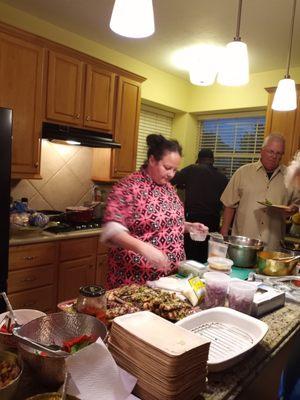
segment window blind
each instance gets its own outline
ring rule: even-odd
[[[211,149],[214,153],[215,161],[215,165],[230,178],[235,171],[241,166],[247,163],[253,162],[258,160],[260,155],[260,150],[262,146],[264,138],[265,120],[264,116],[259,116],[255,117],[224,118],[199,121],[200,125],[200,132],[199,149],[204,148]]]
[[[144,105],[142,105],[141,109],[139,127],[138,135],[137,154],[136,169],[138,170],[147,158],[147,150],[146,137],[150,134],[157,133],[155,134],[160,134],[167,138],[171,138],[172,129],[172,125],[174,117],[173,113],[162,110]]]

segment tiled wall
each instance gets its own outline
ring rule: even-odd
[[[40,210],[45,209],[52,209],[64,211],[67,206],[82,205],[86,201],[92,201],[92,191],[91,193],[92,182],[90,179],[91,174],[92,152],[91,148],[76,146],[70,146],[51,143],[43,139],[42,143],[41,164],[41,171],[42,179],[38,180],[28,180],[12,181],[11,195],[15,201],[23,197],[27,197],[29,201],[29,207]]]

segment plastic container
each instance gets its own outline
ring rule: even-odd
[[[209,308],[214,307],[220,306],[224,306],[227,294],[229,282],[230,282],[230,278],[227,274],[220,272],[207,272],[202,276],[205,280],[205,306]]]
[[[103,322],[106,322],[106,290],[100,286],[91,285],[89,286],[85,286],[80,288],[76,307],[78,312],[87,314],[92,315],[96,317]]]
[[[238,281],[232,281],[229,286],[228,303],[229,307],[238,311],[242,312],[246,314],[250,314],[252,306],[254,295],[257,289],[256,285],[251,284],[250,282]]]
[[[229,273],[231,272],[231,268],[233,264],[233,261],[227,258],[221,257],[209,257],[208,259],[209,269],[212,270],[225,273]]]
[[[185,260],[179,264],[178,271],[181,275],[188,276],[190,275],[202,277],[204,273],[208,270],[207,266],[196,261],[192,260]]]
[[[225,258],[227,253],[228,245],[224,243],[219,242],[212,239],[211,238],[208,242],[208,257],[223,257]]]
[[[206,238],[208,233],[208,229],[207,228],[204,232],[200,232],[199,230],[192,227],[190,232],[190,236],[193,241],[204,241]]]

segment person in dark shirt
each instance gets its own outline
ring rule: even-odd
[[[185,216],[187,221],[194,222],[200,222],[208,226],[211,232],[219,231],[220,221],[220,214],[222,207],[220,200],[221,195],[229,181],[226,176],[213,166],[214,160],[213,152],[209,149],[203,149],[199,151],[197,162],[184,168],[176,174],[171,183],[175,185],[180,189],[184,189],[185,193]],[[207,262],[208,237],[204,242],[193,241],[189,235],[185,235],[184,245],[187,259],[191,259],[202,262]]]

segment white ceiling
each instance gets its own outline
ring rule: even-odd
[[[130,39],[119,36],[109,29],[109,22],[113,6],[115,0],[0,0],[3,2],[71,31],[160,69],[187,79],[188,75],[186,71],[181,71],[172,64],[172,54],[176,51],[188,46],[208,43],[222,46],[231,41],[235,35],[238,0],[153,0],[156,29],[154,36],[143,39]],[[286,68],[293,0],[243,0],[241,27],[240,35],[242,39],[248,46],[251,73]],[[300,67],[300,1],[296,11],[291,67]]]

